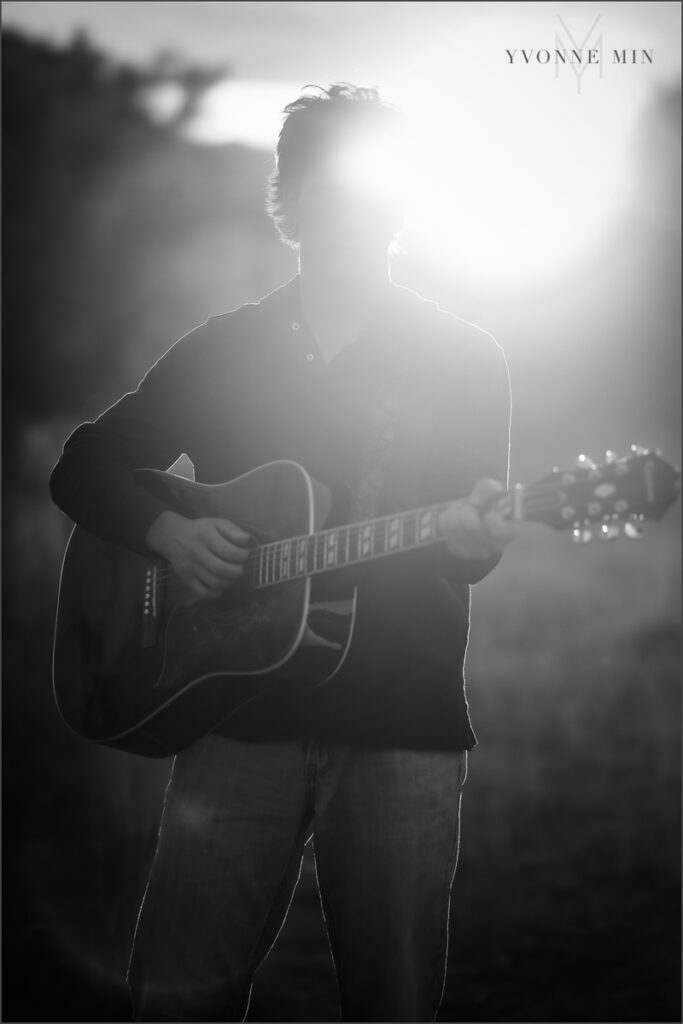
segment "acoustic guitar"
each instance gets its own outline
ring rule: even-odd
[[[253,541],[242,577],[218,599],[198,599],[162,559],[138,555],[123,547],[102,541],[77,525],[71,533],[63,561],[55,629],[53,667],[54,696],[61,715],[72,729],[91,741],[150,757],[166,757],[182,750],[254,698],[277,686],[306,687],[329,682],[341,665],[352,641],[356,598],[355,584],[333,585],[343,569],[443,542],[438,519],[448,502],[326,529],[333,500],[329,489],[312,478],[299,463],[275,460],[219,486],[196,483],[167,472],[137,469],[136,480],[187,517],[224,517],[248,532]],[[680,484],[678,471],[655,452],[633,446],[626,457],[609,453],[601,466],[581,456],[572,470],[554,469],[548,476],[529,486],[518,485],[486,503],[510,520],[542,522],[585,543],[596,531],[601,537],[639,536],[643,519],[659,519],[676,497]]]

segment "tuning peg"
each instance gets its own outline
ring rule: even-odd
[[[619,537],[621,531],[618,523],[614,522],[602,522],[600,529],[600,538],[604,540],[613,540]]]
[[[618,461],[618,454],[613,450],[609,449],[605,451],[605,456],[604,460],[606,464],[610,465]]]
[[[631,444],[629,451],[634,455],[645,455],[649,454],[649,449],[635,444]]]
[[[584,524],[577,522],[573,524],[571,534],[572,542],[579,544],[584,544],[588,543],[592,540],[593,534],[591,528],[586,524]]]
[[[577,458],[575,464],[576,468],[592,470],[597,468],[597,464],[588,456],[584,454],[580,454]]]
[[[633,515],[624,523],[623,530],[624,536],[630,539],[641,539],[644,535],[644,527],[642,524],[642,517]]]

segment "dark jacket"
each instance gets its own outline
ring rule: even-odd
[[[94,422],[81,424],[68,439],[50,480],[52,498],[67,515],[97,536],[148,555],[145,537],[150,524],[167,505],[135,484],[131,471],[138,467],[169,468],[183,452],[193,461],[196,481],[218,484],[275,459],[293,459],[322,481],[354,488],[380,396],[393,389],[400,400],[376,511],[381,515],[466,496],[480,477],[492,477],[508,485],[510,395],[507,365],[501,348],[489,334],[403,288],[391,285],[383,311],[371,328],[325,366],[300,309],[298,277],[258,302],[209,319],[182,338],[153,366],[135,391],[125,395]],[[295,699],[284,693],[260,699],[223,725],[221,731],[247,739],[306,738],[432,748],[471,749],[475,742],[464,693],[464,663],[469,629],[470,585],[485,577],[498,560],[462,561],[438,546],[368,563],[358,577],[358,610],[352,645],[341,670],[329,684]]]

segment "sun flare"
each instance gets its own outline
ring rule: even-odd
[[[372,140],[347,156],[347,173],[384,194],[393,187],[411,197],[402,247],[413,257],[461,279],[509,287],[526,286],[566,271],[598,242],[628,196],[630,167],[627,152],[633,118],[632,106],[615,102],[614,91],[606,87],[586,100],[566,86],[530,91],[517,81],[513,89],[494,78],[471,95],[462,95],[448,75],[428,76],[426,72],[380,91],[407,114],[408,134],[397,161],[394,150],[383,154],[381,140]],[[212,88],[188,134],[193,141],[208,144],[235,142],[273,150],[281,124],[283,107],[303,90],[293,83],[230,80]]]

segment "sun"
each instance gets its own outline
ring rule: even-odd
[[[566,272],[590,251],[612,224],[630,195],[632,164],[627,152],[630,140],[628,114],[609,94],[581,103],[583,97],[551,91],[530,96],[517,89],[507,96],[491,87],[464,102],[444,83],[431,94],[443,97],[441,104],[427,102],[427,92],[413,101],[413,204],[404,236],[404,246],[410,254],[462,279],[513,288],[538,283]]]
[[[627,154],[635,106],[603,81],[590,97],[577,94],[568,83],[550,79],[542,89],[537,79],[506,81],[490,73],[479,80],[477,89],[468,94],[459,78],[436,61],[434,67],[416,63],[410,72],[379,91],[406,114],[409,137],[393,166],[384,159],[378,139],[349,157],[349,171],[379,191],[397,187],[410,193],[409,213],[401,241],[405,251],[415,259],[461,281],[507,288],[526,287],[561,275],[583,258],[604,235],[629,196],[631,163]],[[284,107],[301,93],[303,87],[293,83],[237,80],[221,83],[208,92],[199,116],[186,132],[191,141],[207,144],[237,142],[273,151],[282,122]]]

